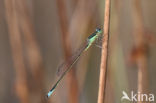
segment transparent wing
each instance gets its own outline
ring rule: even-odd
[[[103,41],[103,35],[98,35],[100,36],[96,39],[95,44],[96,45],[101,46]]]
[[[60,76],[61,75],[69,69],[71,68],[74,63],[78,60],[82,53],[86,48],[88,46],[88,42],[86,41],[76,52],[71,56],[73,57],[70,57],[66,60],[60,65],[59,66],[57,71],[57,75]]]

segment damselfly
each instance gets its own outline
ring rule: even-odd
[[[58,74],[61,75],[59,79],[58,79],[54,85],[50,90],[47,95],[47,98],[49,98],[52,94],[59,83],[65,75],[71,68],[73,65],[79,58],[84,51],[88,50],[89,47],[101,36],[102,30],[100,28],[96,28],[96,31],[89,36],[86,40],[86,42],[81,46],[83,47],[80,47],[72,57],[68,59],[64,62],[58,67]]]

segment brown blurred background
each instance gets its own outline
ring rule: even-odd
[[[94,45],[86,52],[82,56],[78,62],[74,65],[73,70],[68,73],[56,89],[53,95],[48,100],[44,97],[57,79],[56,73],[58,65],[72,55],[95,29],[97,27],[103,28],[104,12],[104,0],[0,0],[0,103],[79,103],[94,103],[97,101],[100,58],[102,50]],[[144,93],[151,93],[156,94],[156,62],[156,28],[155,30],[156,22],[156,0],[112,0],[111,5],[110,34],[109,41],[107,81],[105,101],[108,103],[120,103],[123,89],[129,93],[133,90],[134,92],[141,91]]]

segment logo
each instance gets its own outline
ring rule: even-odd
[[[149,102],[153,102],[154,100],[154,94],[143,94],[139,92],[138,93],[134,93],[132,90],[129,96],[125,91],[122,91],[123,96],[121,97],[121,101],[127,100],[130,101],[135,102],[139,101],[144,102],[142,101],[146,102],[144,101]]]

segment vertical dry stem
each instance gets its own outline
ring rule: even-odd
[[[104,34],[104,39],[102,45],[102,49],[103,47],[102,51],[101,64],[100,69],[99,84],[98,100],[98,102],[96,103],[103,103],[104,101],[105,88],[106,84],[106,78],[107,62],[108,58],[107,60],[108,53],[107,55],[108,47],[109,32],[109,28],[110,14],[110,0],[105,0],[105,7],[104,22],[104,26],[103,30],[104,28],[103,32],[104,30],[103,36]]]
[[[143,17],[141,6],[141,0],[134,0],[135,5],[135,9],[133,10],[134,12],[135,17],[134,19],[135,31],[134,35],[135,41],[135,46],[137,50],[138,54],[138,56],[136,58],[136,62],[138,69],[138,92],[143,93],[141,94],[145,93],[148,93],[148,75],[147,60],[147,50],[145,49],[147,49],[146,45],[147,47],[146,39],[144,35],[145,35],[145,30],[144,26]],[[145,102],[139,101],[137,102],[139,103],[143,103]],[[146,103],[148,103],[147,101]]]
[[[17,0],[15,1],[16,7],[16,11],[19,24],[21,32],[21,34],[23,34],[25,46],[26,46],[27,60],[29,65],[30,71],[30,72],[32,75],[32,80],[29,80],[29,83],[33,85],[32,90],[34,91],[30,91],[31,93],[32,94],[36,94],[34,95],[33,95],[35,99],[36,97],[40,99],[36,99],[37,102],[41,102],[41,95],[44,94],[40,91],[43,89],[43,66],[41,56],[39,51],[40,51],[36,41],[35,38],[34,34],[35,34],[32,22],[30,17],[30,13],[29,13],[26,0]]]
[[[28,61],[30,65],[31,71],[33,75],[33,76],[37,76],[38,74],[36,73],[41,73],[44,72],[39,70],[42,70],[42,66],[43,66],[39,48],[37,44],[37,42],[34,35],[35,35],[35,33],[32,22],[30,16],[30,12],[29,14],[28,8],[26,4],[26,1],[24,0],[16,0],[16,5],[18,9],[17,11],[18,11],[19,24],[21,28],[21,30],[24,35],[25,42],[27,49],[26,47],[28,54]],[[38,78],[40,77],[35,77]],[[40,75],[41,77],[41,74]]]
[[[16,91],[17,95],[19,98],[21,103],[29,103],[29,99],[28,101],[29,95],[27,81],[26,73],[25,69],[26,70],[24,63],[24,59],[23,54],[22,45],[21,36],[18,23],[16,12],[15,0],[5,0],[6,14],[8,26],[9,32],[10,42],[12,51],[13,59],[14,64],[16,73]]]
[[[65,59],[67,60],[68,58],[72,56],[71,47],[70,43],[68,42],[70,41],[69,38],[69,31],[68,33],[69,27],[68,29],[69,25],[67,18],[67,14],[65,5],[64,0],[58,0],[57,2],[58,8],[59,12],[58,10],[60,22],[61,24],[60,23],[62,34],[62,42],[64,50]],[[70,85],[69,92],[69,103],[78,103],[78,84],[75,74],[74,70],[76,69],[72,69],[70,73],[69,74],[68,81],[69,79],[69,87]]]
[[[19,97],[22,103],[27,103],[31,93],[35,93],[36,94],[32,96],[37,96],[37,98],[41,98],[42,92],[41,92],[43,84],[42,81],[43,83],[43,71],[42,66],[43,68],[41,57],[39,52],[39,48],[37,44],[34,36],[34,32],[32,23],[30,19],[30,15],[26,4],[25,0],[7,0],[5,1],[7,18],[10,37],[10,39],[13,55],[14,62],[16,70],[16,82],[17,94]],[[33,77],[32,80],[28,80],[31,81],[33,81],[32,84],[35,88],[31,89],[34,91],[29,91],[27,82],[26,68],[24,64],[24,60],[22,48],[21,34],[24,34],[24,37],[26,48],[28,55],[28,61],[30,69],[31,72]],[[36,100],[41,102],[41,99],[36,99]]]

